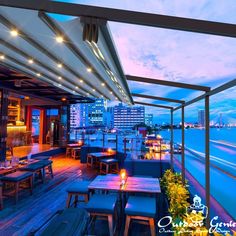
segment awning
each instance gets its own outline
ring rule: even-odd
[[[88,19],[84,19],[77,18],[67,21],[59,21],[43,12],[16,8],[0,7],[0,62],[3,66],[14,70],[30,78],[34,78],[39,81],[46,83],[51,88],[58,88],[63,90],[67,93],[79,98],[84,97],[93,98],[104,98],[108,100],[118,100],[129,104],[133,103],[125,77],[115,49],[112,40],[106,21],[99,22],[97,31],[98,35],[97,42],[93,40],[90,41],[86,40],[86,30],[84,33],[85,40],[83,40],[83,32],[84,24],[91,25]],[[31,92],[36,93],[35,87]],[[43,86],[38,85],[40,89]]]

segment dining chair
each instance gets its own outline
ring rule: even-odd
[[[113,236],[115,231],[114,222],[113,218],[115,218],[117,213],[117,209],[116,211],[117,205],[117,196],[112,194],[102,195],[104,194],[94,194],[90,199],[85,208],[89,212],[91,220],[95,220],[97,216],[102,217],[104,217],[108,219],[109,231],[109,235],[112,236]]]
[[[129,226],[132,219],[137,220],[144,221],[148,221],[150,226],[151,236],[156,236],[155,222],[156,210],[156,199],[152,197],[134,196],[130,196],[127,203],[125,208],[126,220],[124,235],[124,236],[128,236]]]

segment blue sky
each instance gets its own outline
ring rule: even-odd
[[[236,39],[224,37],[171,30],[110,22],[109,25],[123,67],[126,74],[162,79],[209,86],[213,88],[233,79],[236,78]],[[211,0],[158,0],[147,0],[143,1],[127,0],[120,1],[116,0],[102,0],[98,1],[92,0],[82,1],[78,0],[69,1],[71,2],[92,5],[139,11],[176,16],[206,20],[223,22],[236,24],[236,0],[219,0],[215,1]],[[236,120],[235,108],[236,102],[235,89],[231,89],[211,98],[211,119],[216,120],[220,112],[228,123]],[[155,86],[142,83],[131,82],[129,85],[131,91],[141,93],[180,99],[189,100],[199,95],[199,92],[188,90],[178,89],[161,86]],[[169,111],[158,109],[151,107],[146,107],[147,112],[154,113],[156,122],[169,121]],[[203,102],[199,102],[192,106],[186,108],[186,121],[197,121],[197,110],[203,108]],[[141,101],[162,104],[164,103],[146,99]],[[177,122],[179,119],[179,113],[176,113]],[[165,104],[175,106],[178,104]]]

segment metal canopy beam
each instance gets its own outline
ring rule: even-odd
[[[185,89],[198,90],[207,92],[210,91],[210,87],[202,86],[198,85],[194,85],[185,83],[176,82],[163,80],[148,78],[140,77],[128,75],[126,75],[127,79],[127,80],[146,83],[152,84],[156,84],[165,86],[176,87]]]
[[[0,44],[1,44],[5,47],[6,47],[25,58],[28,60],[31,56],[20,49],[16,47],[10,43],[5,40],[1,38],[0,39]],[[34,62],[38,65],[39,65],[47,70],[58,77],[61,77],[61,75],[54,69],[53,69],[46,64],[40,61],[35,58],[34,57]],[[77,86],[78,88],[78,92],[85,96],[88,95],[85,93],[90,93],[90,91],[86,89],[81,87],[74,83],[71,83],[72,86],[75,87]],[[68,77],[64,76],[62,77],[67,80],[67,81],[71,81],[70,80]]]
[[[120,96],[107,82],[99,73],[95,67],[91,64],[79,49],[72,41],[70,38],[62,28],[52,19],[46,14],[44,12],[40,11],[38,15],[40,19],[44,22],[55,35],[58,35],[63,36],[64,40],[64,43],[75,56],[83,63],[85,67],[90,68],[92,69],[93,73],[101,83],[105,83],[106,86],[109,91],[113,91],[114,93],[119,99],[121,102]],[[84,79],[84,83],[88,85],[88,86],[92,88],[94,87],[89,81],[85,81]],[[99,93],[104,95],[102,91],[98,88],[95,89],[99,92]]]
[[[224,91],[225,90],[232,88],[232,87],[236,86],[236,79],[234,79],[208,92],[193,99],[185,103],[185,107],[190,105],[203,99],[207,96],[211,96]],[[174,108],[174,111],[181,109],[182,106],[177,106],[179,107]]]
[[[130,95],[137,97],[146,98],[151,99],[164,101],[176,103],[184,104],[185,102],[186,101],[173,99],[160,97],[155,96],[147,95],[135,93],[133,93]]]
[[[36,10],[42,10],[46,12],[54,13],[59,14],[77,16],[88,16],[94,18],[99,18],[111,21],[155,27],[186,31],[193,32],[209,34],[231,37],[236,37],[236,25],[232,24],[193,19],[178,17],[155,14],[145,13],[123,10],[114,9],[101,7],[97,7],[77,4],[52,1],[44,0],[20,0],[0,0],[0,5]]]
[[[172,111],[173,107],[169,106],[159,105],[155,104],[147,103],[142,102],[134,101],[135,104],[138,104],[146,106],[151,106],[161,108],[167,109],[171,109]]]
[[[83,77],[69,65],[61,58],[58,57],[49,51],[42,45],[28,34],[25,32],[21,30],[19,30],[19,35],[26,41],[31,45],[44,54],[48,57],[56,63],[54,64],[62,63],[64,68],[72,74],[77,78],[81,78]],[[15,24],[10,21],[7,18],[0,14],[0,22],[8,28],[11,29],[19,29],[19,27]],[[106,94],[103,94],[104,97],[109,100],[109,97],[106,96]],[[71,79],[67,82],[73,83],[75,82]],[[78,79],[78,83],[79,83],[79,79]],[[92,93],[91,91],[90,93]],[[80,86],[81,88],[81,85]]]

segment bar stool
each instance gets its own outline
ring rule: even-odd
[[[117,159],[111,158],[107,158],[109,159],[102,159],[100,162],[100,173],[106,174],[111,173],[119,173],[119,164]]]
[[[77,181],[67,188],[68,195],[66,203],[66,207],[69,208],[71,204],[71,200],[74,195],[74,207],[76,207],[78,202],[88,202],[89,198],[89,191],[88,186],[90,183],[90,181]],[[83,200],[79,200],[80,195],[81,196],[83,197]]]
[[[117,216],[116,215],[117,197],[116,195],[109,195],[111,194],[106,195],[98,194],[94,194],[90,199],[85,208],[89,213],[91,218],[94,219],[98,216],[105,217],[108,219],[109,231],[109,235],[112,236],[113,236],[115,231],[113,221],[113,217]]]
[[[126,205],[125,209],[126,219],[126,223],[125,227],[124,236],[128,236],[129,226],[132,219],[140,220],[149,222],[151,232],[151,236],[156,236],[155,224],[156,208],[156,199],[151,197],[131,196],[130,196]]]

